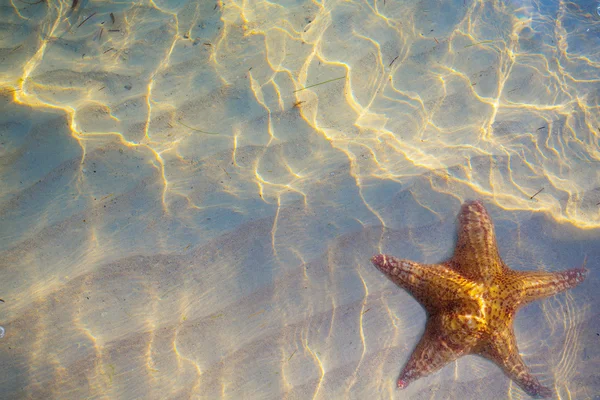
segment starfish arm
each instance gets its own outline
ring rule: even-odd
[[[445,323],[443,316],[437,315],[429,318],[423,336],[402,371],[397,381],[397,387],[403,389],[411,382],[437,371],[450,362],[469,352],[476,342],[476,337],[471,340],[458,340],[454,332],[446,332],[443,326]]]
[[[577,268],[558,272],[517,272],[513,278],[516,283],[520,286],[520,290],[522,294],[521,304],[525,304],[533,301],[551,296],[574,287],[584,281],[587,275],[587,270],[584,268]]]
[[[372,263],[391,280],[401,287],[405,289],[430,312],[442,308],[450,302],[454,302],[459,299],[469,300],[468,293],[470,289],[474,288],[478,285],[467,280],[455,271],[443,265],[427,265],[397,258],[388,255],[380,254],[371,258]]]
[[[453,257],[446,264],[460,273],[464,276],[471,279],[487,282],[493,279],[493,277],[502,272],[504,267],[498,252],[493,222],[486,209],[480,201],[471,201],[463,203],[458,218],[459,223],[458,232],[458,239]]]
[[[512,327],[495,333],[484,343],[479,351],[479,354],[489,359],[502,368],[506,375],[510,378],[528,394],[533,397],[544,398],[552,397],[552,391],[548,388],[541,385],[536,377],[532,375],[519,354],[519,353]]]

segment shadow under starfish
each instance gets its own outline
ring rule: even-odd
[[[424,334],[399,377],[397,383],[398,388],[405,388],[410,382],[439,370],[448,363],[468,354],[478,354],[494,362],[531,397],[549,397],[553,394],[550,389],[541,385],[536,377],[532,375],[519,354],[513,328],[514,317],[519,307],[532,301],[548,297],[576,286],[586,278],[587,271],[584,267],[560,272],[522,271],[511,270],[500,258],[496,242],[493,223],[481,201],[471,201],[463,203],[459,216],[458,241],[452,258],[440,264],[426,265],[381,254],[371,258],[372,263],[399,286],[407,290],[427,310],[428,318]]]

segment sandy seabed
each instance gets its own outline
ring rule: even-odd
[[[466,199],[481,198],[495,220],[501,257],[514,269],[561,270],[587,264],[588,280],[567,293],[528,306],[517,314],[515,329],[522,357],[543,384],[555,389],[557,398],[592,399],[600,390],[600,164],[600,22],[594,1],[570,2],[522,0],[368,1],[102,1],[7,0],[0,3],[0,274],[0,321],[6,335],[0,339],[0,397],[8,399],[389,399],[490,399],[527,397],[493,363],[469,355],[398,392],[394,381],[424,329],[425,311],[407,292],[397,288],[368,262],[371,256],[382,251],[422,262],[439,262],[452,253],[459,205]]]

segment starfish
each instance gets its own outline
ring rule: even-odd
[[[516,271],[509,268],[500,258],[496,242],[493,223],[486,209],[480,201],[470,201],[463,204],[459,214],[458,240],[452,258],[439,264],[426,265],[381,254],[372,257],[371,262],[395,283],[409,292],[426,310],[428,317],[424,333],[396,382],[398,388],[405,388],[409,383],[434,372],[463,355],[476,354],[495,362],[508,376],[528,394],[535,397],[548,397],[553,394],[550,389],[541,385],[536,377],[532,375],[519,354],[513,328],[514,317],[518,308],[535,300],[544,298],[574,287],[585,279],[587,271],[584,267],[558,272],[528,271]]]

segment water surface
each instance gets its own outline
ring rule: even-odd
[[[564,2],[524,0],[500,1],[206,1],[172,0],[145,2],[51,1],[38,3],[15,0],[2,5],[0,31],[0,299],[0,323],[6,330],[0,342],[0,390],[5,398],[97,399],[285,399],[330,398],[489,399],[526,396],[494,364],[470,355],[399,392],[394,382],[424,329],[425,313],[417,302],[382,276],[368,260],[381,251],[422,262],[439,262],[452,253],[456,215],[464,199],[482,198],[495,222],[501,255],[512,268],[555,271],[580,266],[587,256],[588,280],[576,289],[522,309],[514,325],[521,354],[534,373],[561,398],[588,399],[600,391],[599,362],[600,153],[600,19],[595,1]]]

